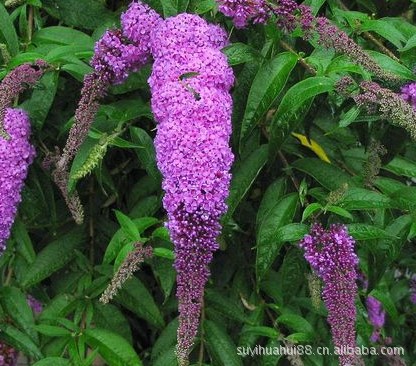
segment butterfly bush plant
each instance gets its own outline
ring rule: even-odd
[[[0,0],[0,365],[202,366],[285,365],[413,365],[416,355],[416,29],[415,1],[406,0],[217,0],[84,0]]]

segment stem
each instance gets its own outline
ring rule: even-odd
[[[305,59],[300,56],[289,44],[284,41],[280,40],[279,43],[281,46],[281,47],[290,52],[298,56],[298,60],[301,65],[305,68],[305,70],[309,72],[310,74],[315,75],[317,74],[316,70],[305,61]]]
[[[28,27],[27,34],[28,44],[30,44],[32,39],[34,22],[34,10],[33,6],[29,6],[28,23]]]

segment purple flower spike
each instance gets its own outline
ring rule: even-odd
[[[163,176],[163,188],[165,192],[163,203],[168,215],[168,226],[172,240],[175,246],[177,279],[177,295],[179,303],[179,320],[177,354],[179,366],[188,365],[188,357],[197,334],[205,286],[210,273],[208,267],[214,253],[218,248],[217,238],[221,231],[220,218],[227,208],[225,201],[229,191],[231,165],[234,159],[229,145],[231,130],[232,99],[229,92],[234,80],[234,76],[225,56],[218,49],[226,44],[226,34],[219,27],[207,24],[204,20],[196,15],[181,14],[164,22],[151,33],[151,47],[155,62],[149,82],[152,93],[152,110],[159,127],[155,141],[158,166]]]
[[[325,304],[328,310],[328,322],[331,327],[332,337],[334,345],[341,350],[350,347],[355,347],[355,328],[356,314],[355,299],[357,295],[357,287],[356,283],[357,275],[356,267],[358,263],[358,258],[354,251],[355,240],[348,233],[346,227],[342,225],[332,225],[329,230],[325,231],[320,224],[314,224],[311,229],[311,233],[303,238],[299,244],[301,248],[305,250],[305,257],[310,264],[312,268],[323,281],[324,285],[322,296]],[[340,365],[343,366],[354,364],[357,360],[355,355],[345,354],[340,354]]]
[[[29,166],[33,161],[35,154],[35,150],[29,141],[30,131],[30,121],[25,111],[18,109],[12,109],[8,108],[5,113],[4,126],[6,131],[9,136],[8,140],[0,138],[0,198],[0,255],[6,250],[6,242],[9,237],[11,228],[13,224],[17,210],[17,207],[21,200],[20,193],[27,175]]]

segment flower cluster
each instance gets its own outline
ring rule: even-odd
[[[234,81],[234,76],[225,56],[220,52],[220,48],[226,44],[226,34],[218,27],[208,24],[197,15],[181,14],[163,22],[151,35],[151,48],[155,61],[149,82],[152,93],[152,109],[159,126],[155,142],[158,166],[164,177],[163,186],[165,193],[163,203],[168,215],[168,226],[172,240],[175,246],[177,278],[177,295],[179,302],[179,323],[177,353],[179,365],[186,365],[198,328],[205,284],[209,276],[208,266],[212,259],[213,253],[218,247],[217,238],[221,229],[219,219],[226,210],[225,200],[228,194],[230,181],[230,169],[233,159],[229,144],[231,124],[232,101],[229,90]]]
[[[109,84],[117,84],[123,82],[128,76],[130,72],[138,69],[146,63],[149,57],[148,53],[145,53],[133,44],[128,44],[123,38],[121,30],[107,30],[95,46],[94,55],[91,61],[91,65],[97,74],[98,75]]]
[[[322,279],[324,286],[322,293],[323,300],[328,310],[328,322],[331,327],[333,341],[335,346],[340,347],[346,346],[355,347],[355,327],[356,313],[355,300],[357,293],[357,287],[356,283],[357,275],[356,267],[358,263],[358,258],[354,251],[355,240],[348,233],[346,227],[342,225],[332,225],[329,230],[325,230],[320,224],[314,224],[311,229],[311,233],[305,236],[300,243],[300,247],[305,250],[305,257],[310,264],[315,273]],[[340,365],[344,366],[353,364],[357,361],[355,355],[343,354],[340,357]]]
[[[136,2],[132,2],[126,12],[122,14],[121,18],[122,32],[125,37],[137,47],[139,53],[144,56],[150,56],[150,34],[153,29],[157,28],[162,19],[159,14],[149,7],[148,5],[140,1]]]
[[[32,162],[35,155],[35,151],[29,141],[30,131],[30,122],[28,116],[23,110],[15,109],[7,109],[5,115],[4,122],[4,126],[9,138],[8,140],[0,138],[0,198],[0,255],[6,248],[6,241],[9,237],[11,228],[17,211],[17,207],[21,200],[20,193],[27,175],[29,166]]]
[[[360,94],[353,96],[354,100],[359,107],[364,107],[370,112],[377,112],[381,113],[382,117],[389,120],[393,123],[407,130],[413,139],[416,139],[416,110],[399,95],[389,89],[384,88],[372,81],[364,81],[359,84],[362,91]]]
[[[238,28],[244,28],[251,21],[254,23],[264,23],[269,17],[266,0],[219,0],[219,10],[225,15],[232,18],[234,25]]]
[[[380,301],[375,298],[369,295],[366,300],[366,305],[368,313],[368,317],[369,321],[374,328],[373,332],[370,339],[373,342],[377,342],[380,337],[380,329],[384,326],[385,320],[385,316],[386,314]]]
[[[161,21],[161,17],[148,6],[139,2],[133,2],[125,13],[121,15],[122,30],[107,30],[95,46],[94,55],[90,63],[94,70],[91,74],[85,76],[80,100],[75,115],[75,121],[71,128],[66,144],[61,155],[48,159],[57,166],[53,173],[54,180],[61,192],[72,215],[77,223],[83,223],[83,210],[80,199],[76,192],[69,194],[67,188],[69,176],[69,165],[84,141],[93,122],[100,105],[100,101],[105,95],[110,85],[120,83],[126,79],[130,73],[139,69],[150,59],[150,34],[152,30]]]
[[[401,88],[401,96],[404,97],[402,98],[408,102],[412,105],[415,110],[416,108],[416,82],[414,82],[406,85]]]
[[[237,0],[217,0],[219,6],[219,10],[225,15],[233,18],[234,24],[240,28],[247,26],[249,20],[260,22],[266,21],[273,12],[277,19],[277,25],[286,32],[291,32],[299,27],[303,32],[303,37],[307,40],[311,39],[315,33],[318,39],[318,43],[325,47],[335,49],[335,51],[346,55],[354,62],[362,66],[379,78],[388,81],[398,81],[399,79],[394,75],[384,70],[356,43],[343,31],[333,24],[325,17],[315,17],[310,7],[303,5],[299,5],[293,0],[278,0],[277,4],[268,6],[266,2],[262,0],[253,0],[249,1]]]
[[[7,134],[5,131],[3,123],[7,108],[11,107],[12,103],[18,95],[28,88],[34,86],[44,73],[48,65],[43,60],[38,60],[32,64],[28,63],[19,66],[9,73],[2,81],[0,85],[0,137],[8,138]]]

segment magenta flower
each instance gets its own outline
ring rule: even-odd
[[[159,14],[152,9],[146,4],[145,4],[140,1],[132,2],[126,12],[122,14],[121,21],[123,36],[131,42],[137,47],[140,54],[150,56],[150,34],[153,29],[157,28],[162,21],[162,19]]]
[[[333,225],[327,231],[319,224],[314,224],[311,229],[311,233],[304,237],[299,244],[301,248],[305,250],[305,257],[310,264],[315,273],[323,280],[324,286],[322,293],[323,300],[328,310],[328,322],[331,327],[332,338],[334,345],[340,349],[348,349],[345,347],[355,347],[355,328],[356,314],[355,299],[357,295],[357,287],[356,283],[357,275],[356,267],[358,263],[358,258],[354,251],[355,240],[348,233],[346,227],[342,225]],[[340,366],[353,365],[356,360],[356,355],[340,354]]]
[[[209,276],[208,266],[212,259],[214,251],[218,249],[217,237],[221,232],[220,218],[227,208],[225,201],[229,191],[230,177],[229,173],[233,158],[229,145],[231,126],[232,101],[229,90],[235,78],[225,56],[218,49],[226,44],[226,35],[220,28],[209,24],[196,15],[181,14],[163,22],[151,35],[151,47],[155,62],[149,82],[152,93],[152,108],[158,127],[155,143],[158,166],[163,175],[163,188],[165,192],[163,203],[168,215],[168,225],[176,254],[175,267],[177,271],[177,295],[179,303],[179,321],[177,354],[179,365],[186,365],[198,328],[205,285]]]
[[[414,82],[406,85],[401,88],[401,95],[403,98],[404,99],[412,105],[415,110],[416,108],[416,82]]]
[[[268,11],[267,4],[265,0],[219,0],[219,10],[225,15],[232,18],[234,25],[238,28],[244,28],[251,21],[254,23],[263,23],[267,20],[269,16]]]
[[[21,191],[28,172],[28,168],[35,156],[35,150],[29,141],[30,131],[30,122],[26,113],[21,109],[6,109],[4,121],[4,126],[7,133],[10,138],[7,140],[0,137],[0,198],[0,254],[2,254],[6,248],[6,242],[9,237],[11,228],[13,224],[17,211],[17,207],[21,200]]]

